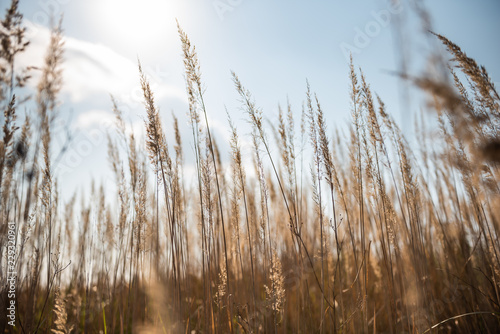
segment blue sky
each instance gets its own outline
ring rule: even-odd
[[[113,119],[109,94],[113,94],[118,100],[132,131],[140,135],[143,130],[142,118],[145,112],[141,104],[136,64],[138,56],[151,80],[167,133],[170,129],[172,110],[179,118],[181,128],[186,130],[184,141],[186,154],[190,151],[181,51],[175,23],[176,17],[196,46],[201,64],[210,121],[223,152],[230,149],[223,142],[229,135],[225,112],[226,106],[242,133],[249,131],[244,117],[239,109],[238,98],[232,84],[230,70],[235,71],[270,121],[276,120],[278,103],[285,105],[288,97],[298,116],[304,96],[306,77],[317,94],[327,115],[329,128],[342,127],[349,121],[348,62],[343,51],[348,45],[353,53],[355,64],[363,69],[372,87],[387,104],[394,117],[407,129],[411,128],[411,116],[422,106],[420,101],[405,102],[402,98],[404,84],[391,73],[399,71],[401,55],[397,36],[402,37],[412,74],[424,69],[430,51],[435,51],[438,44],[423,31],[417,17],[407,4],[400,10],[388,1],[250,0],[142,0],[20,0],[20,6],[29,27],[32,44],[19,64],[40,64],[47,43],[50,14],[64,14],[63,28],[66,38],[65,87],[61,95],[60,122],[56,130],[55,145],[64,141],[63,131],[68,128],[76,134],[72,149],[67,157],[68,165],[60,175],[61,189],[66,196],[78,189],[87,187],[91,176],[99,182],[109,177],[104,133]],[[439,0],[424,2],[430,13],[433,30],[448,37],[486,68],[494,80],[500,81],[500,44],[497,37],[500,30],[500,2],[496,0]],[[0,7],[6,8],[8,1],[3,0]]]

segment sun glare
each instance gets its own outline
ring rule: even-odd
[[[100,24],[103,25],[103,30],[114,40],[129,45],[131,44],[142,47],[154,47],[154,43],[160,40],[164,41],[166,36],[170,35],[167,28],[175,22],[175,18],[178,14],[179,5],[173,1],[163,0],[104,0],[101,5],[100,14]]]

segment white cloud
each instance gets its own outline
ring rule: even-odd
[[[81,130],[98,127],[99,128],[106,128],[115,125],[115,116],[111,113],[107,111],[93,109],[95,110],[90,110],[86,112],[79,114],[76,120],[75,125],[76,129]]]
[[[97,130],[103,132],[114,132],[116,129],[116,119],[114,114],[108,111],[95,109],[93,109],[79,114],[74,125],[76,130],[83,131],[93,131]],[[125,121],[125,131],[127,135],[133,134],[137,141],[139,141],[145,138],[145,129],[144,122],[138,119],[131,122]]]
[[[63,64],[64,71],[63,76],[64,84],[61,92],[68,94],[73,103],[81,102],[98,94],[104,94],[111,93],[123,102],[129,104],[137,104],[142,103],[137,63],[119,54],[107,46],[89,42],[69,37],[64,37],[65,60]],[[28,37],[31,43],[25,52],[19,58],[18,67],[27,66],[36,66],[40,68],[43,64],[43,60],[50,38],[50,29],[27,21]],[[144,66],[144,70],[149,78],[151,86],[154,91],[156,98],[172,97],[184,99],[185,95],[183,91],[166,83],[164,79],[168,74],[153,67]],[[29,83],[36,87],[38,73],[34,73],[34,79]]]

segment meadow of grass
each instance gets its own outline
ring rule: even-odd
[[[268,127],[261,109],[235,72],[231,77],[251,127],[252,156],[243,156],[238,130],[228,114],[231,160],[226,164],[211,131],[201,70],[195,47],[180,26],[179,31],[184,61],[190,128],[181,129],[175,116],[160,114],[151,86],[139,63],[138,74],[144,96],[145,142],[127,132],[120,108],[112,98],[117,135],[108,137],[108,160],[115,177],[116,191],[111,197],[103,186],[93,185],[89,198],[60,198],[57,176],[53,171],[54,157],[51,126],[58,113],[58,95],[62,87],[64,43],[61,28],[54,27],[32,103],[37,109],[23,113],[15,94],[30,79],[26,71],[13,71],[16,58],[28,46],[17,1],[13,1],[0,24],[0,100],[4,112],[3,135],[0,144],[0,332],[31,333],[348,333],[427,333],[496,333],[500,331],[500,185],[500,98],[486,71],[443,35],[432,36],[446,47],[453,60],[440,64],[446,74],[405,78],[427,94],[429,115],[416,118],[415,139],[406,138],[361,70],[352,65],[345,70],[350,79],[351,123],[342,129],[338,124],[326,124],[325,111],[307,83],[300,119],[294,119],[294,106],[280,108],[277,125]],[[6,310],[10,302],[7,279],[11,264],[17,274],[15,327],[9,326]],[[196,183],[186,181],[184,155],[187,145],[195,151]],[[10,262],[8,245],[12,237],[15,242],[15,262]],[[189,144],[181,142],[181,130],[193,134]],[[167,143],[167,131],[175,132],[175,142]],[[15,222],[15,234],[10,233],[9,222]]]

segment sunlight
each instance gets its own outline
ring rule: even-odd
[[[154,44],[160,41],[165,41],[165,37],[172,34],[166,32],[173,30],[167,28],[175,23],[175,18],[178,13],[180,5],[175,1],[145,0],[140,1],[134,0],[104,0],[100,5],[102,9],[98,12],[99,20],[99,25],[103,26],[103,31],[116,41],[128,45],[132,44],[142,48],[154,47]]]

